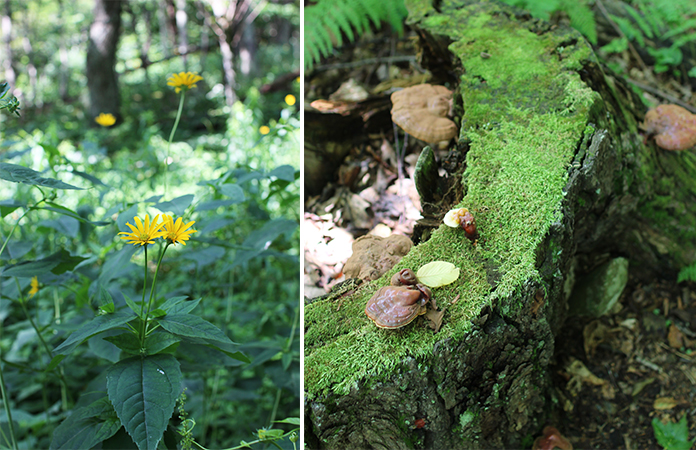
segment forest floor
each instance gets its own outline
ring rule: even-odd
[[[680,283],[671,274],[668,278],[640,279],[631,276],[616,307],[600,319],[569,318],[557,337],[555,361],[552,366],[553,392],[547,393],[557,406],[548,425],[555,426],[576,448],[659,448],[652,425],[653,418],[676,423],[685,413],[692,417],[696,412],[696,284]],[[356,139],[344,158],[321,169],[337,175],[307,193],[304,216],[305,296],[311,298],[324,294],[335,284],[345,279],[341,268],[351,254],[352,241],[367,233],[385,237],[393,233],[411,236],[415,228],[437,226],[450,205],[441,205],[434,214],[422,216],[420,202],[413,181],[414,164],[423,145],[412,139],[404,146],[402,132],[374,124],[389,104],[389,79],[426,77],[407,56],[415,54],[411,39],[396,40],[385,33],[342,51],[340,57],[330,60],[307,78],[305,112],[309,125],[321,126],[322,115],[340,115],[347,125],[364,123],[369,132],[357,128],[349,131]],[[438,161],[457,159],[458,155],[436,150]],[[386,56],[401,63],[373,62],[385,57],[384,48],[392,50]],[[689,436],[693,436],[696,425],[692,423]],[[350,80],[340,92],[338,86]],[[441,170],[441,175],[448,176],[450,171]],[[309,103],[324,98],[324,103]],[[351,121],[351,116],[363,118]]]

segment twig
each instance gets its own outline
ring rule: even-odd
[[[639,82],[629,78],[627,78],[627,81],[644,90],[659,96],[673,103],[681,106],[693,113],[696,114],[696,108],[668,94],[650,86]]]

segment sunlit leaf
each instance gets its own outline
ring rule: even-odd
[[[441,261],[433,261],[423,266],[418,270],[416,275],[418,280],[423,284],[432,288],[447,285],[458,279],[460,270],[452,263]]]
[[[81,343],[85,340],[99,333],[121,326],[136,317],[132,311],[120,311],[116,313],[97,316],[91,321],[81,326],[80,329],[74,332],[60,345],[54,350],[54,354],[61,354],[66,355],[70,353]]]
[[[8,163],[0,163],[0,178],[8,181],[32,185],[43,186],[58,189],[67,189],[80,190],[84,189],[63,182],[55,179],[42,177],[39,172],[26,167]]]

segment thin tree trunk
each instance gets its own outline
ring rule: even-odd
[[[89,113],[92,120],[101,113],[110,113],[119,119],[120,115],[119,111],[120,105],[119,89],[115,69],[116,53],[120,31],[122,5],[120,0],[109,1],[105,0],[95,0],[94,21],[91,25],[87,55],[87,81],[90,97],[90,104]]]
[[[186,0],[176,0],[176,24],[178,32],[178,53],[182,55],[182,59],[184,64],[184,71],[188,71],[188,57],[186,53],[188,46],[187,24],[188,18],[186,11]]]
[[[14,90],[16,77],[13,65],[13,54],[11,46],[12,36],[11,4],[9,0],[5,0],[3,10],[3,14],[0,20],[2,27],[1,31],[2,33],[3,56],[2,61],[4,72],[4,79]]]

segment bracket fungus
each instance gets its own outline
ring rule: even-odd
[[[656,143],[660,147],[666,150],[671,150],[676,151],[688,149],[696,145],[696,116],[680,106],[671,104],[665,104],[649,110],[646,114],[643,127],[649,134],[654,134]]]
[[[457,135],[457,125],[447,117],[451,114],[452,104],[452,92],[443,86],[426,84],[422,84],[400,90],[391,94],[392,107],[391,112],[392,120],[407,133],[427,143],[438,143],[444,141],[448,141]]]

